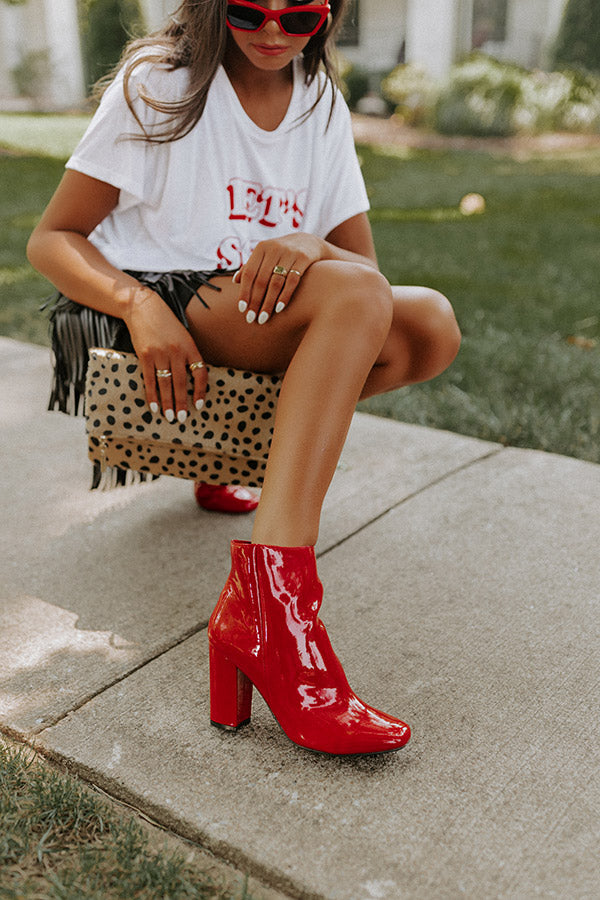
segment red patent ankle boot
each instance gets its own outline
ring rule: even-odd
[[[194,486],[194,493],[196,501],[200,507],[209,511],[239,514],[251,512],[258,506],[258,497],[252,492],[243,486],[212,484],[197,481]]]
[[[211,723],[220,727],[236,729],[250,720],[253,685],[258,689],[285,733],[295,743],[308,749],[333,754],[365,754],[397,750],[410,739],[409,725],[363,703],[352,691],[318,614],[322,599],[322,586],[317,574],[313,547],[283,548],[232,541],[232,570],[209,623]]]

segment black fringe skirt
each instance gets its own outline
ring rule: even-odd
[[[50,336],[54,362],[54,369],[48,408],[72,415],[83,414],[89,347],[103,347],[126,352],[134,352],[128,330],[123,320],[106,314],[77,303],[58,292],[47,301],[42,308],[50,311]],[[208,272],[182,271],[162,273],[127,271],[128,274],[158,293],[184,326],[188,326],[185,308],[202,285],[219,292],[221,290],[209,280],[217,275],[232,274],[218,270]],[[199,297],[204,306],[208,307],[207,303]]]

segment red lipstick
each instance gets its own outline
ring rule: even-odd
[[[277,56],[283,54],[287,52],[289,48],[284,45],[272,45],[254,44],[253,47],[257,52],[267,56]]]

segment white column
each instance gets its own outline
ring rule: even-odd
[[[45,13],[46,41],[49,56],[50,78],[48,100],[54,107],[65,108],[78,105],[85,97],[85,89],[77,13],[76,0],[44,0]]]
[[[546,66],[550,60],[552,46],[557,35],[567,0],[528,0],[527,4],[514,0],[510,0],[508,7],[508,23],[506,44],[503,50],[503,57],[527,67]]]
[[[568,0],[549,0],[549,7],[546,22],[545,32],[543,37],[542,54],[541,62],[543,66],[551,63],[552,52],[562,21]]]
[[[473,48],[473,0],[458,0],[456,16],[455,47],[454,46],[455,59],[462,57],[471,52]]]
[[[564,15],[568,0],[548,0],[548,10],[546,20],[546,33],[549,37],[553,37],[557,35]]]
[[[20,58],[19,47],[19,41],[23,28],[23,11],[21,6],[8,6],[0,1],[0,98],[13,98],[16,93],[11,71],[19,62]]]
[[[444,78],[455,59],[458,9],[458,0],[411,0],[408,11],[407,23],[406,56],[407,62],[424,69],[435,78]]]
[[[144,18],[145,26],[148,31],[154,31],[160,28],[165,22],[169,14],[175,10],[179,5],[177,0],[141,0],[140,4]]]
[[[405,2],[399,0],[362,0],[360,7],[360,31],[361,53],[366,63],[365,68],[384,70],[391,69],[397,64],[400,51],[406,35],[406,17]]]

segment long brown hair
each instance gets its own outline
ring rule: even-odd
[[[180,139],[190,132],[202,116],[210,87],[225,53],[228,31],[226,21],[227,0],[184,0],[165,26],[147,37],[135,39],[128,44],[117,69],[124,67],[124,91],[127,102],[142,131],[138,138],[154,143],[164,143]],[[176,101],[167,101],[151,95],[140,85],[137,92],[144,103],[162,115],[162,125],[149,131],[144,125],[134,107],[130,91],[130,82],[135,69],[146,63],[163,66],[171,70],[187,67],[189,71],[188,87],[184,96]],[[341,25],[349,0],[330,0],[331,13],[327,25],[311,38],[303,52],[303,63],[306,85],[310,84],[322,69],[325,75],[315,103],[306,115],[309,115],[323,96],[329,83],[335,87],[338,83],[333,51],[335,37]],[[95,94],[99,97],[114,77],[115,72],[99,83]],[[332,91],[332,110],[336,92]]]

